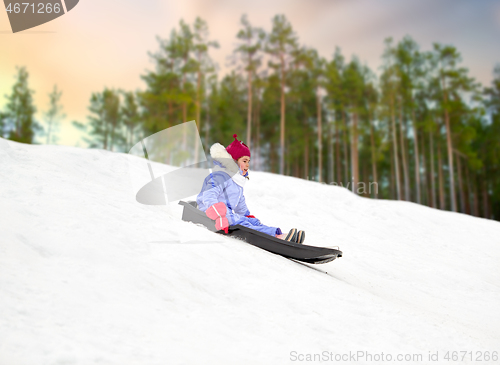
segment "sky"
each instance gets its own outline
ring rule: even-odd
[[[38,110],[36,117],[41,120],[43,111],[48,110],[49,94],[56,83],[63,94],[61,100],[66,116],[59,133],[59,144],[84,146],[77,130],[72,126],[71,121],[86,122],[90,97],[93,92],[101,92],[105,87],[133,91],[146,89],[140,76],[155,68],[149,54],[159,50],[157,37],[166,38],[182,19],[191,24],[198,15],[207,21],[211,39],[219,41],[220,49],[211,50],[211,57],[218,63],[220,76],[231,70],[227,58],[234,50],[242,14],[247,14],[251,24],[270,31],[273,15],[284,14],[290,22],[297,35],[300,44],[317,49],[323,57],[330,58],[338,45],[348,59],[355,55],[376,73],[380,67],[384,38],[391,37],[398,41],[407,34],[413,37],[423,50],[430,50],[434,42],[455,45],[463,57],[463,66],[469,68],[471,76],[485,85],[490,85],[494,65],[500,62],[500,2],[491,0],[468,1],[462,0],[308,0],[245,1],[235,0],[190,0],[180,1],[158,0],[116,0],[98,1],[80,0],[77,6],[68,13],[50,22],[19,33],[12,34],[6,11],[0,9],[0,110],[6,107],[5,95],[10,94],[15,80],[16,66],[25,66],[29,74],[29,86],[35,91],[34,102]]]

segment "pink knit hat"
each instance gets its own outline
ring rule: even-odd
[[[249,156],[250,158],[250,151],[248,147],[245,143],[242,142],[237,140],[237,134],[232,135],[235,139],[226,149],[227,152],[231,155],[234,160],[237,160],[243,156]]]

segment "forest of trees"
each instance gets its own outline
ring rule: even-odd
[[[348,61],[337,47],[329,59],[322,58],[315,49],[302,46],[289,21],[281,14],[272,19],[270,31],[254,27],[245,15],[241,19],[240,31],[234,36],[238,43],[229,58],[234,68],[219,80],[216,66],[210,57],[210,50],[219,44],[210,38],[208,24],[198,17],[192,25],[181,21],[165,40],[157,36],[159,51],[149,54],[155,63],[155,69],[141,76],[146,88],[139,92],[108,89],[93,93],[90,98],[88,123],[73,122],[84,134],[89,147],[125,152],[142,138],[179,123],[195,120],[206,149],[215,142],[229,144],[235,132],[252,148],[252,168],[348,187],[355,193],[367,197],[410,201],[436,208],[500,220],[500,65],[495,68],[493,83],[485,87],[474,80],[463,65],[460,53],[454,46],[435,43],[431,50],[422,50],[412,38],[407,36],[397,42],[390,38],[386,39],[381,68],[376,74],[354,56]],[[35,109],[27,82],[29,73],[20,67],[15,85],[0,116],[0,136],[25,143],[33,143],[34,134],[48,131],[34,120]],[[60,95],[55,87],[45,121],[57,119],[60,108],[58,104]]]

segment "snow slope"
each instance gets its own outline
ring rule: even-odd
[[[294,262],[180,220],[180,206],[147,206],[136,204],[128,170],[145,161],[130,155],[60,146],[31,146],[0,139],[0,364],[271,364],[296,363],[306,359],[348,363],[371,363],[369,355],[391,355],[394,364],[403,356],[421,355],[423,364],[437,351],[441,364],[447,351],[473,351],[472,360],[477,359],[476,351],[500,351],[500,223],[455,213],[441,211],[406,202],[378,201],[357,197],[346,189],[262,172],[252,172],[245,188],[248,207],[263,222],[286,229],[296,227],[307,230],[306,243],[321,246],[339,245],[345,256],[325,265],[308,265]],[[155,163],[156,171],[169,168]],[[460,363],[475,363],[467,356]],[[359,357],[347,357],[350,351]],[[344,361],[333,361],[341,355]]]

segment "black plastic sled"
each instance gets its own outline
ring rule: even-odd
[[[286,241],[251,229],[240,225],[229,226],[228,232],[228,236],[241,238],[248,243],[270,252],[276,254],[295,260],[313,264],[320,264],[329,262],[334,260],[338,257],[342,257],[342,252],[335,249],[311,246]],[[214,232],[225,235],[227,234],[223,231],[217,231],[215,227],[214,221],[207,217],[204,212],[200,211],[197,207],[197,203],[193,201],[185,202],[179,200],[179,204],[183,206],[182,220],[204,225],[205,227]]]

